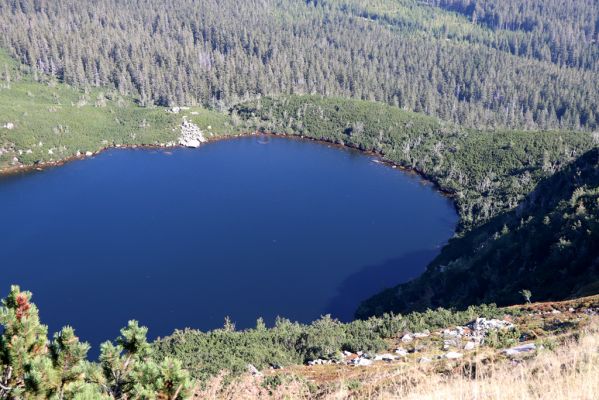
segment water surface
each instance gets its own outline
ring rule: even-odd
[[[278,315],[305,323],[327,313],[343,320],[350,319],[360,301],[383,289],[418,275],[452,233],[458,220],[450,201],[413,175],[374,162],[370,156],[309,141],[251,137],[212,143],[199,149],[153,150],[110,150],[95,157],[40,172],[0,179],[0,295],[5,296],[13,282],[32,292],[51,333],[67,323],[73,326],[81,337],[96,346],[102,341],[115,337],[130,318],[148,326],[152,337],[167,335],[177,328],[211,329],[221,326],[226,315],[240,328],[252,327],[261,315],[269,325]]]

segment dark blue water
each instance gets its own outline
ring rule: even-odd
[[[306,323],[328,312],[344,321],[351,318],[359,302],[382,289],[417,276],[453,232],[457,219],[451,203],[417,177],[374,162],[370,156],[306,141],[272,138],[244,138],[209,144],[197,150],[112,150],[88,160],[72,162],[57,169],[0,179],[0,294],[4,297],[13,283],[33,292],[42,317],[52,332],[69,323],[81,337],[96,346],[103,340],[114,338],[130,318],[148,326],[152,337],[168,335],[176,328],[191,327],[205,329],[221,327],[227,315],[241,328],[252,327],[260,315],[271,324],[277,315]]]

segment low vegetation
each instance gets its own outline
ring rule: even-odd
[[[553,398],[560,399],[592,399],[599,390],[599,336],[598,297],[592,297],[568,302],[527,304],[499,310],[515,325],[512,329],[492,330],[487,333],[481,345],[472,349],[464,348],[464,342],[455,342],[451,323],[440,329],[431,329],[430,335],[406,343],[402,334],[386,339],[387,351],[393,354],[396,348],[404,348],[408,353],[393,360],[379,360],[367,366],[351,366],[343,363],[309,366],[296,365],[277,369],[267,369],[258,374],[245,373],[233,378],[223,373],[209,379],[195,392],[199,398],[226,399],[246,398],[299,399],[391,399],[398,398],[421,399],[444,398],[523,399]],[[507,354],[506,349],[524,343],[533,350],[511,355]]]
[[[444,309],[431,310],[421,313],[412,313],[405,315],[395,315],[389,314],[363,321],[359,320],[348,323],[343,323],[325,316],[308,325],[298,323],[283,319],[278,319],[273,328],[267,328],[259,319],[256,328],[236,332],[230,324],[226,324],[224,328],[207,332],[189,329],[175,332],[169,337],[158,340],[155,345],[158,354],[164,357],[171,356],[182,360],[185,368],[189,370],[193,377],[203,380],[224,370],[237,374],[247,371],[248,362],[260,369],[272,366],[284,366],[299,364],[318,359],[335,360],[340,358],[343,350],[354,352],[361,351],[376,352],[387,348],[386,339],[394,337],[405,331],[419,331],[435,329],[451,325],[464,324],[479,316],[496,317],[505,313],[493,306],[479,306],[458,312]]]

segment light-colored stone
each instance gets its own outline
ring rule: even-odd
[[[14,123],[10,122],[8,122],[3,125],[4,128],[10,130],[14,129],[15,126]]]
[[[85,155],[88,157],[94,156],[92,155],[94,154],[90,151],[86,151]]]
[[[401,341],[404,343],[409,343],[413,341],[413,336],[409,334],[406,334],[402,336]]]
[[[363,358],[358,358],[354,365],[359,366],[368,366],[372,365],[373,361],[369,359]]]
[[[392,355],[387,353],[388,354],[384,354],[376,355],[374,359],[376,361],[392,361],[396,360],[396,356]]]
[[[195,148],[199,147],[206,140],[198,126],[189,121],[184,117],[181,126],[181,134],[179,138],[179,144],[186,147]]]
[[[476,348],[476,343],[471,341],[470,341],[466,343],[464,347],[464,350],[468,351],[473,350]]]
[[[511,356],[518,355],[518,354],[530,352],[536,350],[536,345],[533,343],[529,343],[531,344],[526,344],[518,346],[503,350],[503,351],[506,355]]]
[[[417,361],[422,364],[425,363],[429,363],[433,361],[429,358],[425,357],[422,357]]]
[[[394,353],[401,357],[404,357],[408,355],[408,351],[402,348],[397,348]]]
[[[248,364],[247,367],[249,373],[255,376],[259,376],[262,375],[260,371],[254,366],[252,364]]]
[[[444,358],[449,359],[459,359],[463,357],[463,354],[456,352],[449,352],[444,355]]]
[[[422,332],[414,333],[414,338],[425,338],[430,336],[430,332],[429,331],[426,331]]]

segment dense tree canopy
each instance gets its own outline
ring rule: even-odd
[[[123,94],[134,94],[142,104],[200,104],[224,107],[245,99],[268,94],[311,93],[346,96],[379,101],[472,126],[492,127],[597,129],[599,118],[598,4],[591,0],[558,1],[534,0],[379,0],[366,2],[355,0],[254,0],[250,1],[180,0],[169,2],[157,0],[70,0],[55,2],[36,0],[11,0],[0,3],[0,44],[24,62],[73,85],[114,86]]]

